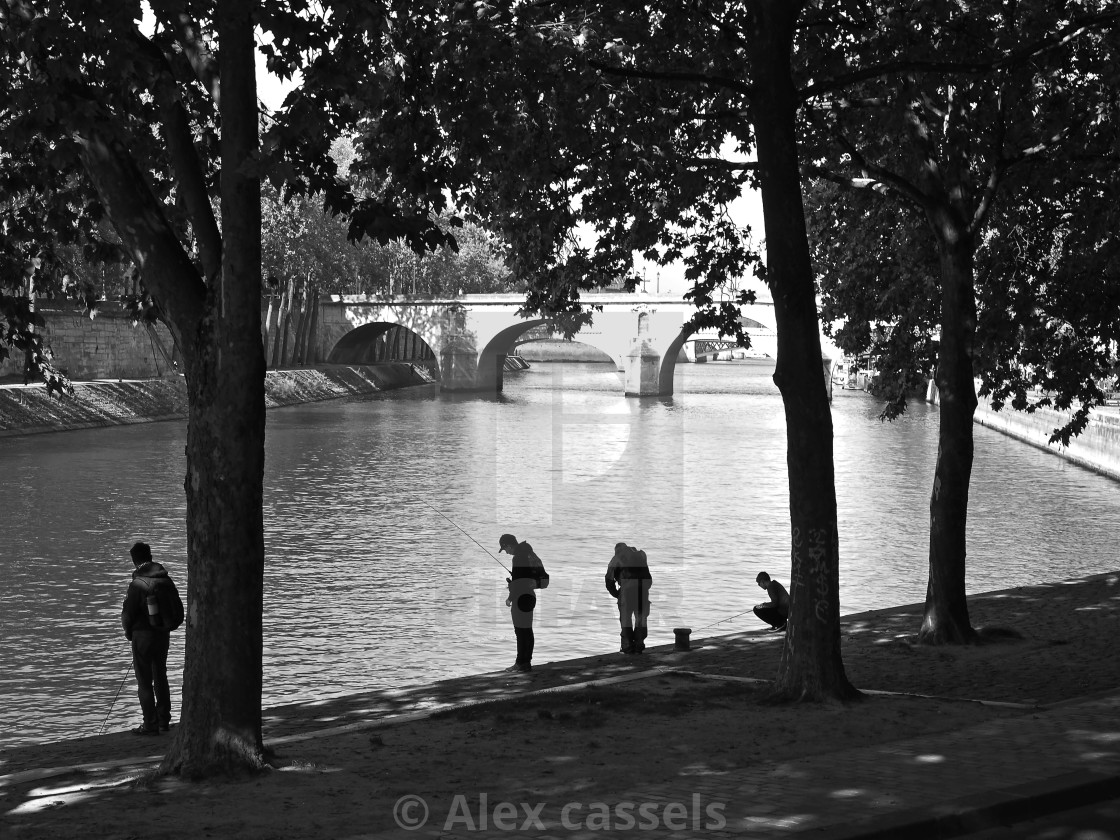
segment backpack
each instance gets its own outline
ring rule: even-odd
[[[537,588],[544,589],[548,587],[550,582],[549,576],[543,565],[543,563],[533,550],[529,552],[529,562],[532,569],[532,574],[537,583]]]
[[[184,604],[173,581],[169,578],[138,578],[147,592],[146,599],[149,623],[153,629],[173,631],[181,626],[185,618]],[[153,605],[157,610],[153,613]]]

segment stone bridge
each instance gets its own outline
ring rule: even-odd
[[[362,296],[332,296],[319,301],[307,356],[309,363],[368,364],[391,359],[435,363],[443,391],[501,391],[505,357],[523,343],[549,337],[552,325],[547,318],[524,318],[517,314],[525,299],[522,294],[493,294],[429,300],[379,299]],[[695,308],[681,298],[637,293],[597,293],[584,296],[583,304],[603,307],[572,339],[595,347],[613,359],[623,376],[625,393],[631,396],[672,395],[674,368],[678,360],[710,357],[734,347],[733,341],[720,340],[718,336],[691,335],[685,326]],[[772,300],[761,294],[757,303],[742,308],[754,351],[776,356],[776,330]]]

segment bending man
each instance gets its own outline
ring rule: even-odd
[[[644,651],[647,634],[647,623],[650,610],[649,593],[652,581],[645,552],[621,542],[615,545],[615,553],[608,565],[605,580],[607,590],[617,600],[621,630],[621,653],[636,654]]]

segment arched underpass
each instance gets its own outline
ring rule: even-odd
[[[341,337],[330,353],[327,360],[329,364],[366,365],[393,361],[436,364],[435,352],[421,337],[411,330],[401,325],[382,322],[375,322],[360,326]]]

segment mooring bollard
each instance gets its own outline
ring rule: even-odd
[[[690,650],[690,638],[691,628],[674,628],[675,640],[674,649],[684,651]]]

